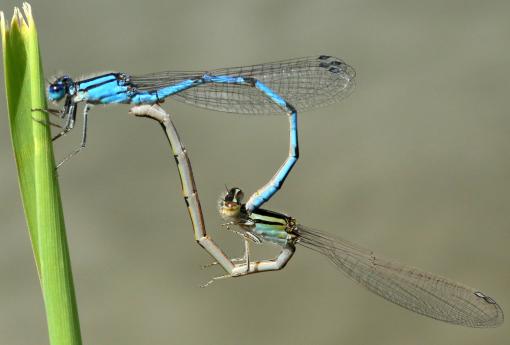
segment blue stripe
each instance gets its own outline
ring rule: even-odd
[[[131,104],[153,104],[161,101],[165,98],[197,85],[203,83],[202,79],[188,79],[173,85],[153,91],[149,92],[140,92],[134,95],[131,100]]]
[[[155,92],[147,93],[149,92],[145,92],[141,93],[136,94],[131,98],[129,103],[137,105],[142,104],[154,104],[162,100]]]
[[[107,82],[117,80],[116,75],[114,74],[107,74],[105,75],[97,76],[97,77],[78,82],[78,89],[80,90],[84,90],[98,84],[107,83]]]
[[[293,152],[295,156],[299,156],[298,139],[298,131],[297,118],[297,114],[294,110],[290,116],[290,137],[291,135],[290,142],[290,148],[291,152]]]
[[[256,81],[255,86],[269,97],[276,103],[282,107],[286,108],[287,106],[287,102],[281,97],[277,94],[271,89],[264,84],[258,81]]]
[[[252,205],[252,209],[257,209],[270,199],[282,186],[284,181],[289,174],[293,167],[297,161],[297,158],[293,157],[289,157],[289,158],[280,169],[277,173],[272,179],[269,186],[268,186],[253,200]]]
[[[289,116],[290,130],[290,150],[288,158],[269,182],[260,190],[250,197],[246,206],[247,211],[251,212],[257,209],[270,199],[281,187],[298,159],[299,153],[298,142],[297,119],[297,114],[294,109]],[[293,108],[286,105],[287,109],[293,109]]]
[[[188,79],[173,85],[157,90],[157,95],[160,99],[165,98],[171,95],[175,94],[191,87],[202,83],[202,79]]]
[[[103,99],[113,96],[120,93],[126,93],[129,87],[125,86],[119,86],[117,80],[114,80],[98,86],[91,88],[87,91],[82,91],[86,93],[86,99],[92,102],[99,101],[103,102]]]
[[[131,99],[128,95],[128,94],[124,92],[125,93],[114,94],[110,96],[100,99],[100,101],[99,102],[103,104],[117,103],[131,103]]]
[[[245,78],[241,77],[223,76],[214,76],[204,75],[202,79],[206,82],[218,83],[237,84],[246,84]]]

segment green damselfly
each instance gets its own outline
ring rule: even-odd
[[[246,250],[242,268],[246,274],[283,268],[295,252],[296,245],[300,245],[326,256],[335,266],[349,277],[374,293],[396,304],[419,314],[450,323],[471,327],[496,327],[504,321],[503,311],[496,301],[478,290],[437,275],[384,258],[347,240],[298,224],[295,219],[282,213],[261,209],[249,213],[242,202],[243,194],[239,188],[231,188],[220,202],[219,209],[221,216],[227,221],[226,225],[244,237],[246,248],[249,248],[247,242],[263,243],[268,242],[281,247],[282,251],[276,259],[252,263]]]

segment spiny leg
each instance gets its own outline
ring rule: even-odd
[[[275,259],[271,260],[266,260],[251,262],[248,261],[248,266],[243,264],[234,266],[235,268],[232,273],[213,278],[201,287],[206,287],[210,285],[215,281],[221,279],[242,277],[250,274],[273,271],[277,271],[283,269],[292,257],[295,251],[295,247],[293,243],[288,243],[282,247],[282,251],[280,253]]]
[[[77,148],[56,165],[56,169],[57,169],[74,156],[78,154],[80,151],[86,147],[87,138],[88,118],[88,113],[91,107],[89,104],[85,104],[83,111],[83,119],[82,136],[80,146]],[[56,137],[53,138],[53,141],[64,135],[71,129],[74,128],[75,116],[69,116],[68,119],[69,119],[63,131],[59,133]]]
[[[66,122],[62,131],[60,132],[54,137],[51,139],[54,141],[63,136],[67,134],[70,130],[74,128],[76,117],[77,109],[77,105],[70,97],[66,98],[64,107],[60,114],[56,113],[54,114],[66,119]],[[51,110],[50,113],[54,113]]]
[[[244,238],[245,252],[244,256],[245,260],[246,270],[245,274],[247,274],[249,273],[250,263],[250,245],[248,239]]]
[[[248,268],[244,267],[244,265],[237,265],[231,275],[234,277],[246,275],[256,273],[262,272],[275,271],[283,269],[292,257],[295,251],[295,247],[293,243],[288,243],[282,246],[282,250],[280,253],[275,259],[271,260],[266,260],[250,262]]]
[[[65,124],[60,132],[52,138],[52,141],[55,141],[61,137],[65,136],[68,132],[74,128],[75,122],[75,117],[73,116],[68,116],[66,119],[66,120]]]
[[[225,275],[214,277],[210,280],[204,284],[199,286],[202,288],[205,288],[209,286],[217,280],[225,279],[235,277],[227,273],[227,275]]]
[[[230,261],[233,263],[241,262],[245,262],[246,260],[245,256],[243,254],[243,257],[234,258],[230,258]],[[217,261],[214,261],[208,264],[204,265],[203,265],[199,268],[203,269],[206,269],[215,266],[219,264]]]
[[[250,259],[249,252],[250,254],[249,242],[247,238],[244,238],[245,251],[243,257],[241,258],[237,258],[229,259],[233,262],[244,262],[244,264],[236,265],[235,264],[235,268],[240,267],[244,267],[246,268],[245,272],[235,275],[232,274],[232,273],[220,276],[214,277],[210,280],[204,284],[200,286],[200,287],[204,288],[209,286],[217,280],[229,278],[237,277],[249,274],[250,262],[249,257]],[[207,266],[212,266],[217,264],[217,262],[214,262]]]
[[[65,115],[63,110],[59,109],[49,108],[45,109],[41,108],[32,108],[31,110],[32,112],[39,111],[61,118],[63,118]]]
[[[36,108],[32,108],[31,111],[34,112],[38,112],[38,111],[55,116],[57,116],[62,119],[61,113],[62,115],[62,111],[57,109],[50,109]],[[42,120],[38,119],[33,115],[32,114],[32,119],[37,122],[43,125],[48,126],[52,126],[57,128],[62,129],[62,126],[58,124],[54,123],[49,120]]]
[[[41,124],[45,126],[51,126],[57,128],[62,129],[64,128],[60,125],[50,121],[51,120],[41,120],[37,119],[33,116],[32,115],[32,119],[36,122]]]
[[[244,246],[244,253],[242,257],[234,258],[230,258],[231,263],[243,263],[243,265],[246,265],[246,271],[248,272],[249,265],[250,259],[250,252],[249,239],[246,237],[240,234],[243,238]],[[218,265],[218,261],[214,261],[206,265],[201,266],[201,269],[205,269]]]
[[[226,227],[226,229],[241,237],[243,240],[245,250],[242,257],[230,258],[231,263],[245,263],[246,265],[249,258],[249,245],[248,240],[256,241],[258,243],[256,238],[249,235],[249,233],[244,233],[240,231],[235,230],[235,227],[230,226],[236,226],[234,222],[222,224],[221,225]],[[216,261],[211,262],[211,263],[201,266],[201,269],[206,269],[220,264]]]

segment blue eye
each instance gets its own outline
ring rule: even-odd
[[[48,96],[49,100],[54,101],[58,101],[62,99],[65,95],[66,92],[63,84],[61,81],[57,81],[57,82],[50,84],[48,88]]]

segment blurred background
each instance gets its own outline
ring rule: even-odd
[[[357,87],[344,102],[299,116],[301,158],[281,191],[266,207],[296,216],[300,222],[349,239],[386,256],[457,280],[490,294],[510,313],[510,155],[509,89],[510,85],[510,3],[506,1],[151,1],[31,1],[38,28],[44,65],[48,78],[63,71],[77,78],[96,72],[114,70],[137,74],[165,70],[193,70],[258,63],[322,53],[340,57],[357,69]],[[353,344],[504,344],[510,337],[510,322],[496,329],[471,329],[453,326],[416,315],[376,297],[341,274],[324,258],[301,247],[284,271],[216,282],[204,290],[198,286],[223,272],[217,268],[199,269],[211,259],[195,242],[181,192],[177,171],[161,129],[155,122],[130,116],[126,105],[93,108],[90,116],[88,148],[59,171],[84,344]],[[189,150],[210,234],[232,257],[242,254],[241,239],[221,229],[216,205],[225,185],[241,187],[249,194],[266,182],[287,156],[288,124],[284,116],[242,116],[207,111],[170,101],[163,106],[172,113],[183,140]],[[4,92],[1,93],[0,135],[1,225],[0,256],[0,345],[48,344],[44,309],[23,214],[9,134]],[[56,156],[60,160],[80,143],[78,130],[55,144]],[[272,257],[278,250],[272,247],[256,247],[256,257]],[[1,0],[1,7],[10,18],[13,6],[21,6],[21,1]]]

